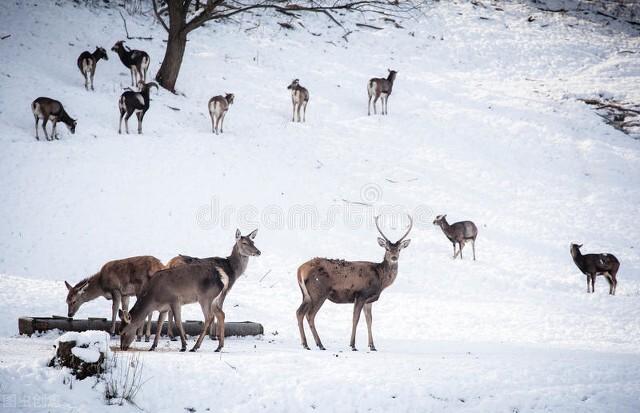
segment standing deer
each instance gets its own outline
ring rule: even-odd
[[[587,276],[587,293],[595,293],[595,280],[597,275],[604,275],[610,286],[609,295],[615,295],[617,284],[617,280],[616,276],[620,266],[620,262],[613,254],[603,253],[581,255],[580,248],[584,245],[570,244],[570,252],[574,262],[581,272]]]
[[[90,84],[91,90],[94,90],[94,85],[93,81],[97,63],[101,59],[108,60],[107,52],[104,48],[96,46],[96,50],[92,53],[88,51],[83,51],[80,55],[77,60],[77,65],[79,69],[85,80],[85,89],[89,91],[89,82]]]
[[[98,273],[81,281],[74,286],[65,281],[68,292],[66,301],[68,306],[68,316],[73,317],[82,304],[95,299],[101,296],[112,301],[112,317],[111,334],[115,335],[116,323],[116,316],[121,305],[123,309],[128,310],[129,296],[133,295],[139,298],[148,282],[157,271],[164,269],[164,265],[156,258],[151,256],[140,256],[107,262]],[[150,323],[145,334],[149,336]]]
[[[114,45],[111,50],[117,53],[121,61],[126,67],[130,69],[132,86],[136,86],[140,82],[146,83],[146,75],[150,60],[149,56],[146,52],[139,50],[132,50],[125,46],[123,41],[117,41]]]
[[[395,243],[391,242],[383,233],[378,224],[378,217],[375,218],[376,227],[382,238],[378,238],[378,244],[385,249],[384,260],[380,263],[361,261],[349,261],[321,258],[315,258],[301,265],[298,269],[297,280],[303,296],[303,300],[296,313],[302,345],[305,349],[309,349],[304,330],[303,320],[305,316],[319,349],[325,351],[315,327],[315,316],[327,298],[334,303],[354,303],[351,340],[350,347],[356,352],[355,340],[357,326],[362,309],[364,309],[368,332],[368,345],[371,351],[375,351],[371,328],[372,320],[372,304],[378,300],[382,291],[394,282],[398,271],[398,262],[400,251],[409,245],[410,240],[406,238],[412,228],[412,220],[409,215],[409,226],[405,234]]]
[[[51,98],[43,97],[39,97],[32,102],[31,106],[35,121],[36,140],[39,140],[38,129],[39,119],[43,120],[42,128],[44,132],[46,140],[49,141],[55,139],[59,139],[56,130],[56,126],[59,121],[64,123],[72,134],[74,134],[77,123],[78,122],[69,116],[60,102]],[[52,138],[50,139],[45,126],[50,119],[52,122]]]
[[[222,134],[223,132],[223,122],[230,105],[234,103],[234,94],[226,93],[225,96],[218,95],[211,98],[208,103],[208,107],[211,119],[212,127],[212,133],[218,134],[218,128]]]
[[[376,103],[380,97],[381,99],[381,115],[388,115],[388,98],[392,92],[393,85],[398,71],[388,69],[389,74],[386,79],[384,78],[374,78],[370,79],[367,85],[368,97],[369,97],[368,108],[368,115],[370,115],[371,98],[374,97],[373,105],[374,113],[376,115]]]
[[[301,121],[300,112],[301,107],[303,107],[303,122],[306,122],[306,110],[307,104],[309,100],[309,93],[307,89],[303,87],[299,84],[299,79],[294,79],[287,89],[291,90],[292,101],[293,107],[292,118],[292,122],[295,122],[295,116],[297,111],[297,117],[299,123]]]
[[[465,221],[457,222],[451,225],[449,225],[446,219],[446,215],[438,215],[433,222],[434,225],[440,226],[443,232],[452,243],[454,252],[453,259],[459,254],[462,260],[462,250],[466,242],[471,240],[473,252],[473,260],[476,260],[475,253],[475,242],[478,232],[476,225],[470,221]],[[459,246],[459,250],[456,253],[456,242]]]
[[[121,125],[124,116],[126,133],[129,134],[128,124],[128,120],[134,112],[136,114],[138,121],[138,134],[142,134],[142,122],[144,117],[150,106],[150,88],[155,87],[158,91],[158,85],[154,82],[146,83],[140,82],[139,87],[140,91],[138,92],[130,90],[126,90],[119,99],[118,103],[120,114],[119,128],[118,133],[121,134]]]
[[[202,332],[191,351],[195,351],[199,348],[214,317],[218,319],[218,348],[214,351],[219,352],[224,346],[224,327],[225,314],[222,308],[226,296],[237,280],[245,272],[250,257],[262,254],[254,244],[253,240],[257,233],[256,229],[245,237],[237,230],[231,255],[226,258],[210,258],[188,265],[181,265],[158,272],[149,283],[143,294],[134,305],[130,313],[120,311],[121,325],[121,350],[127,350],[133,341],[135,332],[142,324],[146,316],[154,311],[159,311],[158,326],[162,326],[168,310],[173,312],[181,337],[181,351],[186,351],[186,337],[181,320],[181,309],[182,305],[198,302],[201,307],[205,320]],[[157,347],[160,334],[158,327],[151,350]]]

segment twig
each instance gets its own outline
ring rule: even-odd
[[[154,38],[150,36],[149,37],[139,36],[130,36],[128,31],[127,26],[126,20],[120,10],[118,10],[119,13],[123,21],[126,37],[129,40],[151,40]]]
[[[271,272],[271,269],[269,269],[263,276],[259,281],[260,282],[262,282],[266,276],[267,277]]]
[[[373,206],[372,204],[358,201],[351,201],[346,199],[342,199],[342,201],[348,204],[351,204],[360,205],[372,207]]]
[[[364,27],[369,28],[376,30],[383,30],[383,28],[367,24],[361,23],[356,23],[356,26],[360,27]]]
[[[0,40],[4,40],[12,36],[10,35],[12,34],[8,34],[6,35],[5,35],[1,37],[0,36]]]

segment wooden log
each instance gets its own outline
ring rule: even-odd
[[[19,334],[30,335],[39,332],[44,332],[56,329],[63,331],[79,331],[96,330],[109,332],[111,328],[111,321],[104,318],[74,319],[66,317],[55,316],[51,317],[25,317],[19,317],[18,324]],[[234,336],[252,336],[265,334],[263,326],[259,323],[245,321],[243,322],[225,322],[225,337]],[[183,326],[186,334],[192,336],[196,336],[200,334],[204,325],[203,321],[193,320],[188,320],[183,322]],[[152,321],[151,334],[155,334],[157,327],[157,321]],[[162,326],[162,333],[166,335],[167,327],[167,321]],[[120,329],[118,320],[116,330]]]

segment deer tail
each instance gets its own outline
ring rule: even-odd
[[[305,264],[304,264],[298,268],[297,277],[300,288],[303,295],[303,301],[306,302],[310,302],[311,298],[307,289],[306,284],[307,273]]]

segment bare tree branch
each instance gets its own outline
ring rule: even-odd
[[[161,16],[158,10],[157,4],[157,0],[152,0],[153,9],[157,20],[158,20],[167,32],[169,32],[169,28]]]

